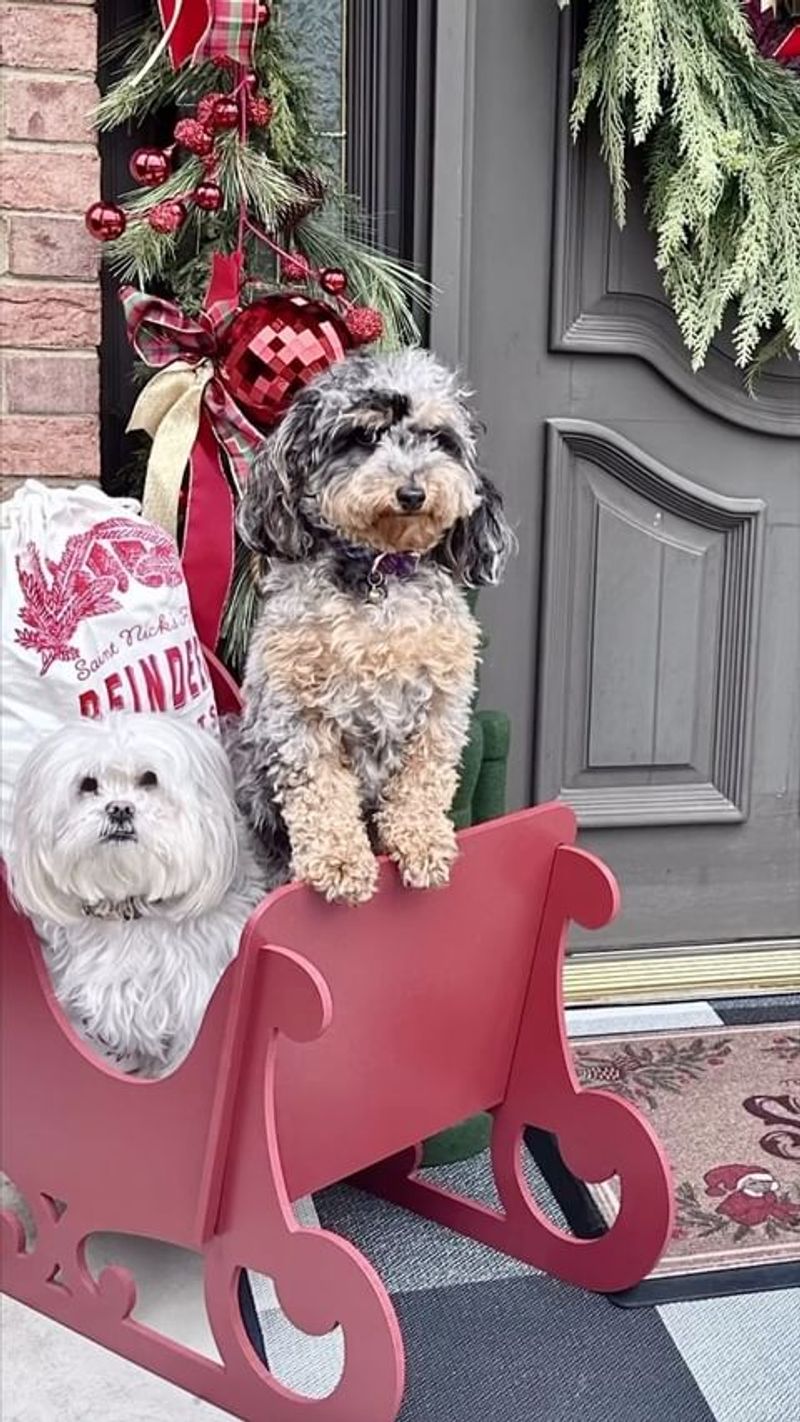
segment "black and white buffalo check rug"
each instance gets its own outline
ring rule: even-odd
[[[408,1381],[401,1422],[601,1422],[782,1422],[798,1416],[797,1364],[800,1353],[800,1267],[796,1288],[631,1309],[614,1308],[606,1298],[571,1288],[391,1205],[341,1185],[319,1195],[314,1203],[321,1223],[355,1242],[376,1266],[391,1293],[407,1345]],[[1,1415],[5,1422],[222,1422],[225,1415],[12,1302],[5,1305]],[[796,1019],[799,999],[762,998],[757,1000],[611,1009],[577,1009],[570,1013],[570,1032],[577,1037]],[[158,1278],[140,1247],[136,1259],[110,1240],[95,1242],[95,1268],[112,1259],[135,1268],[147,1321],[193,1346],[214,1353],[200,1305],[200,1274],[193,1257],[174,1250],[174,1270],[165,1284],[161,1249]],[[341,1365],[341,1339],[335,1334],[313,1341],[296,1332],[281,1313],[268,1283],[254,1281],[251,1317],[272,1371],[287,1384],[314,1397],[330,1391]],[[492,1199],[487,1163],[480,1158],[434,1173],[481,1198]],[[531,1163],[531,1183],[544,1208],[558,1210]]]

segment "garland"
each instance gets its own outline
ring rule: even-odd
[[[139,186],[117,202],[95,202],[86,214],[87,229],[104,244],[104,257],[121,283],[131,340],[139,357],[159,371],[139,397],[129,428],[144,429],[153,437],[146,474],[140,457],[110,482],[117,493],[142,493],[149,512],[179,537],[185,567],[194,569],[195,616],[207,645],[217,646],[230,670],[240,675],[258,603],[258,560],[233,539],[233,505],[261,436],[279,419],[296,387],[351,346],[381,339],[391,347],[419,339],[414,312],[425,306],[429,288],[421,276],[374,245],[340,179],[327,160],[313,120],[313,96],[308,77],[295,62],[280,5],[254,0],[154,0],[151,18],[116,39],[111,57],[119,71],[94,114],[99,130],[134,127],[159,112],[172,132],[165,148],[138,148],[131,158],[131,178]]]
[[[292,43],[278,5],[273,5],[270,21],[259,26],[253,47],[253,82],[261,95],[264,120],[251,125],[245,141],[236,129],[219,132],[213,177],[220,191],[219,209],[205,210],[193,201],[206,176],[203,157],[179,144],[163,182],[128,193],[119,204],[119,235],[105,233],[107,262],[120,281],[142,287],[159,286],[192,315],[201,311],[215,253],[235,251],[239,237],[239,215],[243,206],[252,222],[243,239],[248,283],[245,301],[284,285],[275,247],[259,239],[258,231],[274,236],[311,270],[345,269],[354,303],[381,311],[386,343],[394,346],[419,339],[413,308],[427,303],[427,285],[418,273],[373,245],[354,199],[344,192],[339,175],[326,163],[313,118],[313,92],[307,76],[291,57]],[[161,21],[154,5],[151,20],[122,34],[111,48],[110,58],[118,64],[118,77],[100,101],[93,119],[101,132],[136,125],[155,112],[173,109],[185,115],[229,85],[223,60],[193,62],[174,69],[163,46]],[[179,230],[162,230],[150,220],[153,210],[187,209]],[[179,136],[198,124],[186,118],[176,128]]]
[[[617,221],[624,225],[627,193],[626,156],[629,146],[644,149],[647,217],[657,243],[656,261],[695,370],[700,368],[731,307],[735,313],[733,339],[737,364],[757,371],[771,357],[800,351],[800,77],[758,51],[742,0],[592,0],[588,26],[580,54],[571,122],[576,138],[596,108]]]

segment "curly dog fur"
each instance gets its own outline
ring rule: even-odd
[[[302,391],[259,459],[238,510],[238,528],[245,543],[267,558],[262,612],[251,644],[244,685],[245,708],[231,748],[242,807],[266,846],[276,879],[294,874],[330,898],[360,903],[374,892],[377,872],[374,850],[386,851],[397,863],[406,884],[420,888],[445,884],[457,849],[449,813],[470,718],[479,636],[461,588],[498,581],[513,541],[497,491],[477,467],[476,423],[453,375],[424,350],[393,354],[353,356],[331,368]]]

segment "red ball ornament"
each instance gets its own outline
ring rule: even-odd
[[[228,97],[223,91],[214,91],[202,97],[199,101],[196,108],[196,120],[209,131],[212,127],[212,121],[215,107],[219,101]]]
[[[153,187],[160,185],[170,176],[171,164],[168,154],[159,148],[140,148],[133,153],[129,165],[129,170],[134,181],[144,186]]]
[[[259,96],[248,99],[247,110],[247,116],[250,123],[257,127],[267,127],[273,119],[274,107],[268,99]]]
[[[197,119],[185,118],[177,123],[174,130],[175,141],[182,146],[198,156],[204,156],[210,154],[213,148],[213,136]]]
[[[185,221],[187,216],[187,210],[184,202],[177,200],[167,200],[153,207],[147,214],[147,221],[153,230],[163,235],[171,235],[178,231]]]
[[[218,212],[223,204],[223,194],[220,185],[210,179],[199,184],[191,195],[197,207],[206,212]]]
[[[342,318],[324,303],[310,300],[302,295],[280,293],[258,300],[235,316],[224,336],[217,372],[233,398],[255,425],[266,429],[275,424],[286,411],[297,392],[329,365],[343,358],[352,343]]]
[[[89,207],[85,214],[85,224],[88,231],[95,239],[104,242],[116,240],[124,233],[127,225],[127,217],[125,212],[117,205],[100,201]]]
[[[348,281],[347,275],[344,270],[335,268],[327,268],[321,272],[319,280],[322,287],[328,294],[335,296],[342,296],[347,289]]]
[[[381,313],[371,307],[352,307],[346,315],[346,327],[353,341],[358,345],[371,343],[380,339],[383,334],[384,325]]]
[[[281,277],[289,283],[299,283],[307,281],[311,274],[311,265],[306,257],[298,253],[291,253],[281,258]]]
[[[231,130],[237,127],[240,121],[240,113],[238,101],[231,96],[224,96],[215,103],[209,123],[209,127],[214,131]]]

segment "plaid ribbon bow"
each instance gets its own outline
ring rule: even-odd
[[[226,465],[238,491],[246,481],[254,454],[263,442],[263,436],[245,417],[217,375],[215,363],[221,336],[238,306],[241,277],[241,256],[214,256],[205,308],[196,321],[188,317],[173,303],[126,287],[120,293],[127,321],[129,339],[139,356],[157,371],[138,397],[128,428],[143,428],[153,437],[143,501],[143,513],[176,537],[179,505],[187,464],[189,470],[181,552],[197,630],[205,646],[215,647],[232,580],[234,541],[234,496]]]
[[[168,44],[173,69],[177,69],[187,61],[194,64],[226,57],[241,65],[252,67],[253,49],[258,26],[264,14],[263,0],[157,0],[163,27],[167,30],[175,23]]]
[[[254,455],[263,442],[263,436],[248,420],[217,375],[215,364],[219,340],[238,306],[239,259],[216,256],[206,308],[196,320],[185,315],[175,303],[126,287],[120,293],[132,347],[144,362],[159,371],[140,394],[129,423],[130,429],[145,429],[154,438],[144,502],[145,512],[174,534],[177,526],[177,507],[183,473],[197,434],[201,413],[204,409],[218,444],[224,452],[238,493],[246,483]]]

